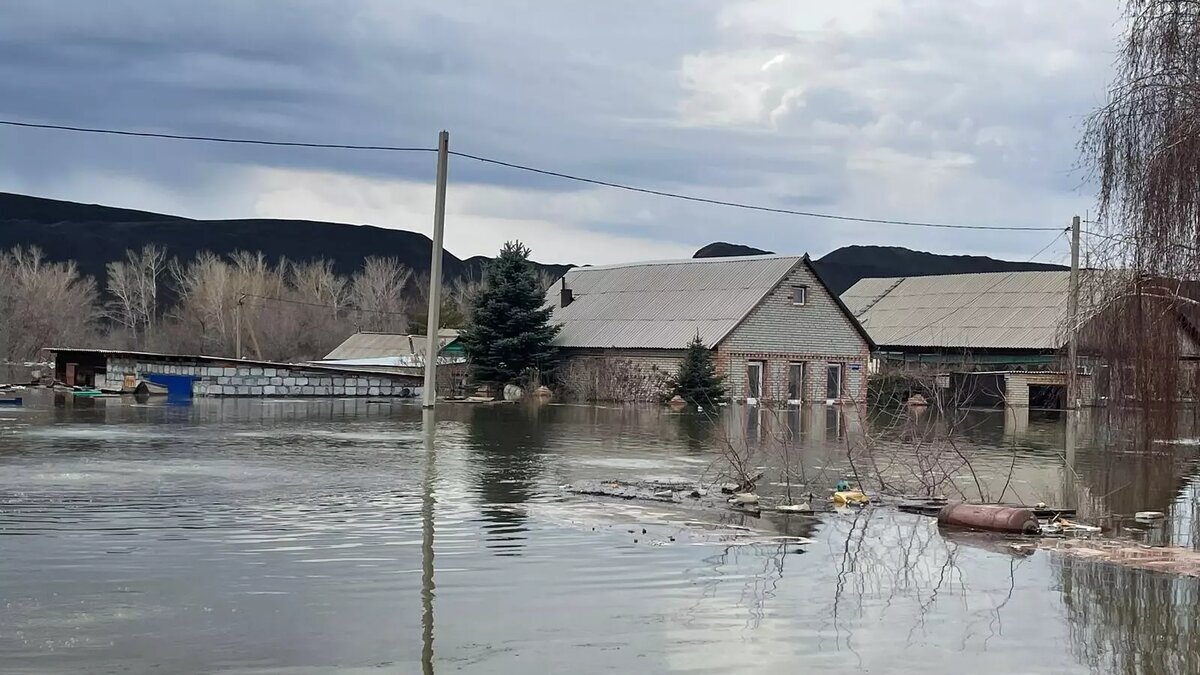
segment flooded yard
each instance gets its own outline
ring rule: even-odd
[[[873,427],[825,406],[776,413],[741,407],[728,409],[720,428],[660,409],[569,406],[453,406],[439,407],[431,452],[420,409],[410,404],[339,400],[208,400],[188,406],[138,405],[113,399],[70,403],[32,395],[26,407],[0,411],[0,666],[4,673],[320,673],[339,672],[594,673],[887,672],[1186,674],[1200,672],[1200,580],[1031,551],[1016,551],[996,537],[939,532],[934,520],[881,507],[806,515],[745,515],[728,510],[575,495],[562,486],[583,480],[712,479],[726,462],[723,448],[738,448],[764,469],[762,493],[815,492],[819,506],[847,471],[846,447]],[[1139,451],[1100,447],[1104,422],[1085,419],[1069,445],[1062,417],[1049,412],[1017,417],[978,411],[960,428],[976,477],[958,475],[953,483],[1019,501],[1069,506],[1134,540],[1199,548],[1200,446],[1188,438]],[[1166,513],[1163,523],[1141,528],[1123,517],[1148,509]],[[789,438],[786,477],[770,440]],[[904,438],[890,438],[879,453],[904,456]]]

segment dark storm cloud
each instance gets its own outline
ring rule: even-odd
[[[1074,126],[1097,96],[1108,62],[1087,63],[1111,38],[1100,34],[1074,46],[1054,33],[1074,20],[1084,0],[1052,6],[1023,0],[999,9],[986,3],[870,2],[820,12],[848,15],[832,22],[810,20],[815,9],[775,0],[637,2],[330,0],[151,0],[7,0],[0,8],[0,117],[41,122],[289,140],[432,146],[438,129],[450,129],[454,149],[618,181],[745,201],[879,217],[1023,224],[1041,212],[1052,214],[1073,204]],[[229,182],[231,167],[275,167],[427,181],[433,173],[429,158],[87,137],[39,131],[0,129],[0,179],[35,194],[89,176],[119,176],[185,191]],[[990,238],[858,229],[616,194],[610,215],[580,215],[574,225],[686,241],[738,238],[774,250],[814,250],[861,240],[939,248],[1006,245]],[[581,190],[578,184],[456,160],[451,173],[456,181],[556,192]]]

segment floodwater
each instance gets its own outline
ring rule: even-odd
[[[865,432],[893,439],[879,455],[925,457],[903,444],[903,432],[855,422],[834,408],[817,407],[783,415],[739,407],[728,410],[723,432],[663,410],[569,406],[448,406],[439,410],[432,446],[423,431],[421,410],[409,404],[356,401],[198,401],[191,406],[137,405],[115,399],[60,403],[34,392],[25,408],[0,410],[0,673],[373,673],[377,672],[550,673],[1051,673],[1192,674],[1200,672],[1200,592],[1197,580],[1066,558],[1045,550],[1018,556],[995,538],[942,534],[931,520],[886,509],[770,518],[572,495],[561,486],[585,479],[712,478],[727,465],[722,447],[739,447],[767,468],[765,492],[822,491],[846,473],[846,448]],[[1200,446],[1186,438],[1145,451],[1102,449],[1086,440],[1104,432],[1103,422],[1085,421],[1069,446],[1061,417],[980,412],[963,419],[961,448],[976,476],[960,471],[940,488],[1073,505],[1095,518],[1153,509],[1168,513],[1163,525],[1127,535],[1200,548],[1196,517],[1200,486]],[[783,474],[768,441],[790,438]],[[877,473],[898,482],[906,473],[893,461]]]

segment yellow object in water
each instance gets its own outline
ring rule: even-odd
[[[869,503],[869,499],[861,490],[851,490],[849,491],[839,491],[834,493],[831,499],[835,505],[861,505]]]

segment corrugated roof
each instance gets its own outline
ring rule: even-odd
[[[682,349],[697,333],[710,348],[725,337],[793,267],[804,259],[800,256],[753,256],[749,257],[692,259],[571,269],[565,276],[566,287],[572,290],[575,300],[565,308],[559,307],[561,282],[547,290],[546,304],[555,308],[552,321],[563,326],[555,342],[557,346],[580,348],[645,348]]]
[[[370,332],[361,332],[352,335],[327,355],[322,360],[348,360],[371,359],[417,355],[425,356],[426,336]],[[458,338],[459,331],[451,329],[443,329],[438,332],[439,352]]]
[[[842,299],[879,347],[931,347],[965,349],[1057,349],[1062,346],[1069,285],[1069,271],[1029,271],[863,279],[842,294]]]

